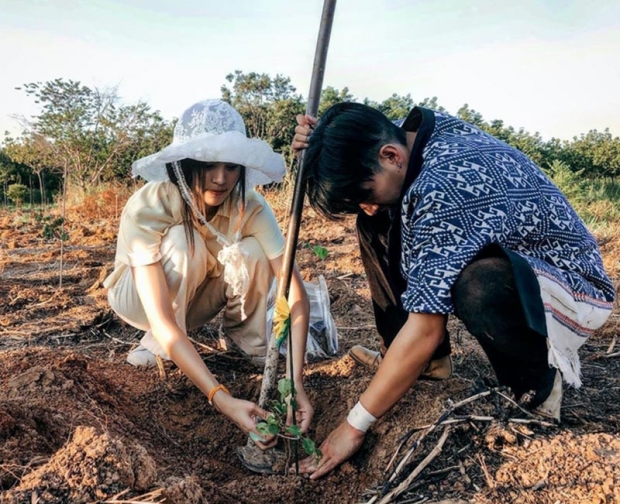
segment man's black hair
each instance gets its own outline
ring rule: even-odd
[[[370,181],[381,169],[378,159],[380,149],[384,144],[393,143],[406,145],[406,136],[404,131],[392,123],[379,111],[363,104],[348,102],[341,102],[330,107],[321,117],[309,140],[309,145],[304,156],[304,176],[307,186],[307,192],[311,206],[318,212],[330,219],[338,219],[341,214],[359,213],[359,204],[368,201],[371,196],[370,191],[361,187],[364,183]]]

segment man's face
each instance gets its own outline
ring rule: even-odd
[[[372,180],[364,183],[361,187],[370,190],[371,194],[370,198],[358,206],[368,215],[373,215],[396,204],[400,201],[400,196],[403,183],[405,170],[401,165],[400,169],[397,164],[393,163],[388,160],[380,160],[381,168],[379,172],[375,174]]]

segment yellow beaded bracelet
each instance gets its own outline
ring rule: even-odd
[[[216,393],[221,390],[222,391],[230,395],[231,395],[229,390],[222,384],[219,384],[211,390],[208,394],[208,401],[211,406],[213,406],[213,399]]]

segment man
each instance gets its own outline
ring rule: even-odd
[[[580,386],[579,347],[609,316],[616,293],[603,268],[598,245],[560,191],[526,155],[473,126],[448,115],[416,107],[399,127],[375,109],[356,103],[340,103],[331,107],[319,120],[300,115],[292,147],[298,151],[305,148],[307,190],[311,207],[331,219],[347,213],[358,213],[357,226],[362,258],[369,280],[378,329],[386,349],[375,376],[348,416],[322,443],[322,460],[305,459],[300,468],[316,480],[350,457],[361,446],[366,430],[401,398],[425,370],[429,374],[428,364],[447,371],[450,350],[445,328],[448,315],[453,312],[479,342],[492,364],[499,383],[510,387],[517,398],[531,391],[533,398],[528,406],[536,413],[559,420],[563,383]],[[369,362],[373,356],[362,351],[355,354],[356,360]]]

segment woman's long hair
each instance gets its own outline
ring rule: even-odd
[[[194,200],[194,204],[206,219],[209,212],[209,208],[204,201],[203,193],[207,190],[205,174],[208,170],[209,163],[186,158],[180,161],[181,170]],[[245,208],[246,194],[245,175],[246,169],[241,165],[239,178],[238,182],[222,205],[229,204],[238,205],[239,209],[239,214],[237,222],[235,226],[235,233],[242,224]],[[194,229],[202,227],[200,221],[188,203],[182,198],[182,207],[183,225],[190,249],[192,255],[195,247],[194,234]],[[179,189],[179,183],[171,163],[167,163],[166,168],[170,181]]]

